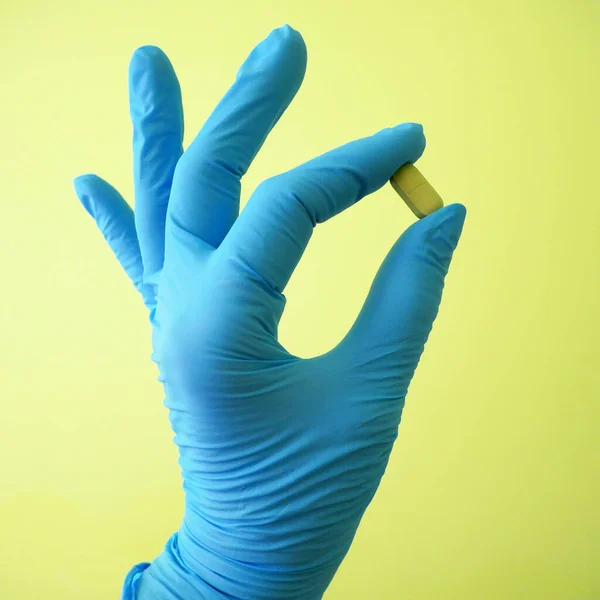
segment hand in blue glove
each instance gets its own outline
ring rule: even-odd
[[[465,207],[454,203],[413,224],[398,240],[383,263],[360,315],[343,341],[329,353],[304,361],[286,351],[277,340],[277,327],[285,305],[283,291],[316,226],[383,186],[400,165],[418,160],[425,147],[421,126],[407,123],[345,145],[261,184],[238,217],[241,179],[269,133],[298,90],[306,68],[306,48],[299,33],[287,26],[274,31],[249,55],[232,86],[186,152],[182,153],[183,120],[179,85],[168,58],[155,46],[137,49],[130,65],[130,92],[134,137],[135,214],[115,189],[93,174],[75,180],[77,194],[94,219],[150,310],[154,351],[179,452],[185,492],[185,513],[182,525],[152,564],[142,563],[128,573],[123,598],[265,600],[320,599],[350,546],[362,516],[377,489],[395,440],[407,390],[437,313],[446,274],[464,222]]]

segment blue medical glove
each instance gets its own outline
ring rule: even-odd
[[[128,574],[122,598],[231,600],[320,599],[350,547],[362,516],[377,489],[396,438],[406,393],[437,313],[446,274],[464,222],[465,207],[453,204],[413,224],[394,245],[375,279],[362,311],[342,343],[320,357],[303,360],[289,353],[277,340],[277,327],[285,306],[283,291],[316,226],[385,185],[400,164],[417,161],[426,143],[420,125],[404,124],[352,142],[262,183],[238,217],[241,179],[269,133],[298,90],[305,72],[307,50],[299,33],[287,26],[277,29],[250,54],[232,86],[183,155],[182,150],[183,123],[180,90],[170,62],[158,48],[144,47],[135,52],[130,67],[131,112],[134,130],[135,215],[113,187],[91,174],[75,180],[76,191],[140,292],[150,313],[154,351],[179,452],[185,495],[185,512],[182,525],[151,564],[141,563]]]

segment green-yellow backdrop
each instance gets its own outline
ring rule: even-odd
[[[85,1],[0,0],[2,75],[0,79],[1,255],[0,598],[102,600],[119,597],[123,576],[134,563],[154,558],[181,521],[182,496],[176,452],[150,352],[150,331],[142,304],[72,191],[72,177],[91,171],[106,177],[133,201],[126,71],[132,50],[143,44],[159,44],[173,60],[184,90],[187,144],[227,88],[248,51],[273,28],[288,22],[304,35],[309,53],[307,77],[299,95],[268,140],[244,182],[243,202],[261,180],[343,143],[406,120],[423,122],[429,145],[419,166],[448,202],[461,201],[469,208],[466,226],[448,279],[441,312],[410,390],[397,445],[378,495],[366,514],[354,544],[325,599],[510,600],[600,599],[600,542],[598,318],[600,213],[598,209],[600,6],[596,0],[522,1],[261,0],[220,2],[124,0]],[[338,342],[350,326],[388,249],[414,217],[388,186],[319,229],[286,292],[289,303],[281,328],[282,343],[301,356],[322,353]]]

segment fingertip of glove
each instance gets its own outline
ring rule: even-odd
[[[384,167],[389,179],[396,170],[406,163],[413,163],[417,161],[424,152],[426,141],[423,131],[423,126],[418,123],[407,122],[395,126],[386,128],[380,131],[372,137],[378,141],[376,143],[386,149],[386,159]]]
[[[174,70],[172,65],[169,59],[163,50],[156,46],[152,45],[143,45],[134,50],[129,63],[129,85],[136,88],[142,78],[149,73],[153,76],[171,77]]]
[[[423,125],[419,123],[407,122],[403,126],[409,136],[410,135],[414,145],[416,154],[420,157],[424,150],[426,146],[426,137],[425,137]]]
[[[424,135],[424,129],[422,124],[415,122],[406,122],[396,126],[408,131],[415,135]]]
[[[157,46],[152,44],[145,44],[136,48],[133,54],[150,55],[164,55],[163,51]]]
[[[271,31],[267,37],[255,47],[237,73],[236,78],[262,73],[277,73],[285,76],[286,81],[297,81],[302,79],[306,68],[307,50],[303,39],[300,33],[287,24]]]
[[[422,220],[429,232],[427,236],[434,244],[438,246],[442,255],[451,254],[456,248],[460,239],[466,217],[466,208],[463,204],[455,203],[446,206],[430,215]],[[429,219],[430,223],[426,224]]]
[[[254,55],[267,56],[270,54],[270,50],[275,46],[279,49],[285,48],[300,49],[305,50],[305,44],[301,33],[287,24],[281,26],[270,31],[265,39],[254,48]]]
[[[294,28],[290,25],[286,23],[270,32],[269,36],[277,36],[283,39],[287,39],[288,38],[294,41],[303,41],[302,36],[299,31]]]
[[[424,132],[423,125],[419,123],[413,122],[404,122],[399,124],[384,128],[378,132],[382,134],[403,135],[409,135],[419,137],[424,137]]]
[[[76,192],[88,190],[92,186],[97,183],[102,182],[101,178],[95,174],[91,173],[80,175],[73,179],[73,184]]]
[[[98,176],[91,174],[84,174],[73,179],[73,184],[75,192],[82,205],[91,216],[94,217],[92,198],[90,192],[90,185],[92,185],[99,180]]]
[[[166,55],[162,49],[157,46],[148,44],[137,47],[132,54],[131,61],[129,62],[134,63],[134,61],[142,60],[165,59]]]
[[[448,205],[419,220],[406,230],[402,236],[404,247],[408,249],[409,254],[413,254],[420,257],[427,256],[434,258],[436,262],[443,265],[447,270],[454,251],[459,243],[466,215],[466,209],[464,205],[457,203]]]
[[[307,47],[304,39],[301,33],[297,30],[288,25],[285,25],[287,38],[289,39],[289,43],[294,49],[296,54],[302,63],[306,64],[307,58]]]
[[[449,224],[453,229],[460,236],[466,219],[467,211],[466,207],[460,203],[453,203],[445,207],[445,210]]]

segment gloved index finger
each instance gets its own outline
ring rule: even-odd
[[[416,161],[424,151],[425,141],[421,125],[409,123],[383,130],[372,136],[351,142],[299,166],[262,184],[254,193],[223,244],[222,251],[235,256],[263,278],[271,287],[280,292],[284,289],[301,257],[316,225],[327,220],[383,186],[403,163]]]

